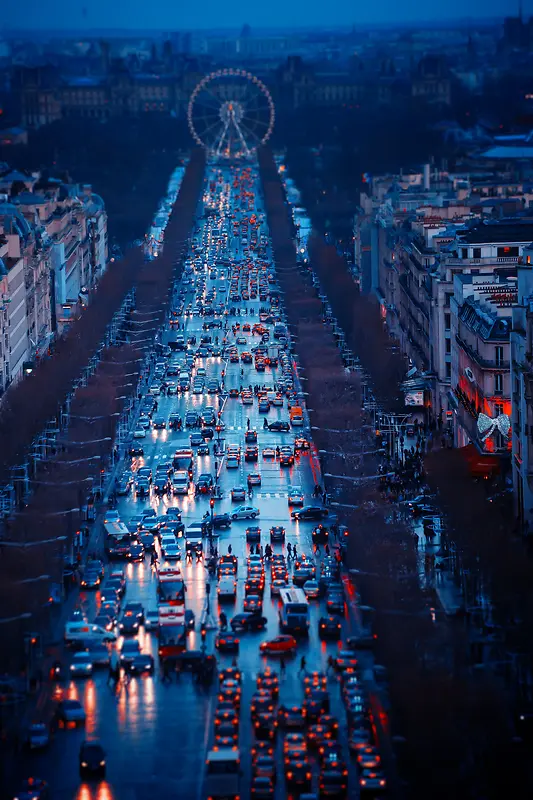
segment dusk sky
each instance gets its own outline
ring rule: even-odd
[[[92,29],[115,28],[179,30],[201,28],[240,27],[244,22],[254,27],[274,28],[316,25],[348,25],[360,23],[434,20],[441,19],[493,17],[516,13],[519,0],[449,0],[445,3],[421,3],[417,0],[380,0],[370,3],[353,0],[330,0],[323,2],[315,0],[267,0],[261,3],[251,3],[245,0],[191,2],[186,0],[68,0],[27,0],[23,3],[6,2],[2,11],[3,22],[10,29]]]

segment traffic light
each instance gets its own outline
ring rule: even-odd
[[[214,506],[214,504],[215,502],[213,497],[211,497],[210,500],[210,504],[211,510]]]

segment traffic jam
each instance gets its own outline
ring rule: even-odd
[[[168,321],[152,352],[148,388],[140,403],[107,510],[99,525],[99,549],[83,570],[77,607],[64,626],[65,656],[56,666],[52,721],[34,719],[36,741],[23,767],[41,776],[42,791],[23,795],[28,777],[16,797],[100,798],[145,797],[134,788],[141,783],[147,791],[201,798],[336,798],[385,796],[388,784],[381,753],[381,730],[374,700],[371,610],[362,606],[344,565],[349,533],[324,490],[275,274],[257,168],[210,165],[182,275],[174,287]]]

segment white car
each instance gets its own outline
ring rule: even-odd
[[[134,431],[133,438],[136,439],[142,439],[146,438],[146,430],[143,428],[138,428]]]
[[[260,512],[258,508],[250,506],[239,506],[232,511],[231,515],[233,520],[242,519],[254,519],[259,516]]]
[[[170,561],[171,560],[181,560],[181,552],[179,547],[176,543],[167,545],[163,549],[163,554],[165,559]]]
[[[160,396],[161,392],[161,388],[160,385],[155,384],[150,387],[149,392],[152,396]]]
[[[74,677],[91,677],[93,670],[93,663],[90,654],[86,652],[79,652],[74,655],[70,668],[70,674]]]
[[[318,582],[314,580],[307,580],[303,586],[303,590],[306,596],[311,599],[318,599],[320,592]]]
[[[299,506],[304,506],[304,495],[302,489],[299,487],[290,486],[288,489],[288,505]]]
[[[120,522],[120,516],[118,511],[114,510],[108,510],[105,515],[104,520],[104,524],[111,523]]]
[[[237,469],[239,466],[239,459],[235,456],[230,456],[226,458],[226,469]]]
[[[145,630],[148,631],[157,630],[159,621],[159,612],[156,610],[149,610],[145,612],[144,625]]]

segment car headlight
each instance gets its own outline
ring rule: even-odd
[[[100,762],[100,766],[102,767],[105,766],[106,763],[105,760],[103,760]]]
[[[85,768],[88,767],[88,763],[86,762],[81,762],[81,766]]]

